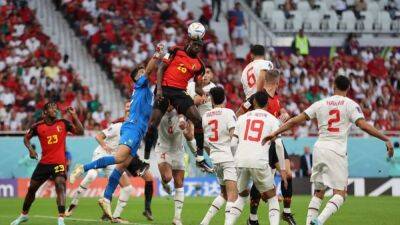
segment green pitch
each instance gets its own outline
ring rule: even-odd
[[[391,225],[400,224],[400,198],[388,197],[349,197],[340,211],[331,218],[325,225]],[[125,210],[122,216],[137,225],[146,225],[150,224],[163,225],[170,225],[172,220],[174,207],[172,199],[162,198],[154,198],[152,208],[155,219],[152,223],[148,221],[141,215],[144,206],[142,198],[132,198]],[[97,205],[97,199],[81,199],[79,206],[72,217],[66,219],[66,225],[93,225],[106,224],[98,220],[101,214],[99,207]],[[56,220],[57,212],[55,199],[37,199],[32,208],[30,215],[30,219],[25,225],[52,225],[57,224]],[[198,225],[205,214],[213,198],[198,198],[186,198],[183,213],[183,223],[186,225]],[[8,225],[19,213],[22,206],[22,199],[0,199],[0,225]],[[293,205],[292,209],[299,225],[304,225],[307,207],[310,196],[295,196],[293,200]],[[264,203],[258,212],[262,224],[268,224],[267,209]],[[223,225],[224,214],[222,209],[217,215],[212,222],[213,225]],[[244,225],[249,212],[247,206],[237,225]],[[281,224],[286,224],[282,221]]]

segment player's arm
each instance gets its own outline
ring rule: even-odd
[[[98,133],[97,133],[95,137],[96,140],[103,149],[109,153],[113,150],[107,145],[105,141],[106,137],[106,134],[102,131]]]
[[[68,107],[67,110],[67,112],[71,115],[72,119],[72,126],[69,122],[69,125],[67,125],[67,130],[76,135],[83,135],[84,133],[84,128],[78,117],[74,108],[72,107]]]
[[[393,146],[389,138],[367,122],[365,119],[361,118],[357,120],[356,119],[355,125],[367,133],[385,142],[387,149],[389,158],[390,157],[392,157],[394,153],[393,150],[394,152]]]
[[[148,78],[153,71],[157,68],[157,64],[159,61],[164,55],[164,45],[160,44],[159,43],[156,47],[156,52],[153,56],[149,61],[146,66],[145,71],[145,76]]]
[[[257,92],[265,90],[264,89],[266,80],[265,78],[267,74],[267,70],[263,69],[264,70],[260,70],[259,76],[257,80]]]
[[[24,144],[28,150],[29,151],[29,155],[31,159],[38,159],[38,155],[37,153],[30,142],[30,141],[35,134],[35,127],[33,127],[28,130],[24,136]]]
[[[278,119],[283,123],[287,121],[290,117],[289,113],[283,108],[281,108],[280,111],[280,115]]]
[[[278,161],[279,167],[279,171],[281,175],[282,179],[284,181],[284,185],[286,189],[288,185],[288,184],[287,180],[285,164],[284,147],[281,138],[277,138],[275,141],[275,145]]]
[[[305,121],[310,119],[305,112],[302,113],[290,119],[280,127],[279,128],[279,129],[275,131],[271,134],[264,138],[262,142],[263,145],[267,142],[275,138],[280,134],[284,132]]]
[[[160,99],[161,99],[163,95],[162,92],[162,82],[164,74],[168,66],[165,62],[161,62],[159,66],[158,65],[157,76],[157,98]]]
[[[196,71],[196,73],[194,77],[195,85],[195,90],[196,94],[200,96],[204,96],[205,94],[203,88],[204,84],[203,83],[203,76],[205,72],[205,69],[203,65],[199,71]]]

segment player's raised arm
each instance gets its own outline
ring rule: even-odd
[[[265,88],[265,84],[266,80],[267,70],[263,69],[265,70],[260,70],[258,79],[257,80],[257,92],[259,91],[263,91]]]
[[[194,78],[195,84],[195,90],[196,94],[200,96],[204,96],[205,94],[203,88],[204,85],[203,80],[203,76],[205,72],[205,69],[203,65],[202,67],[195,76]]]
[[[394,149],[392,144],[389,138],[367,122],[363,118],[359,118],[355,123],[357,127],[358,127],[369,134],[385,142],[387,149],[389,158],[390,157],[392,157],[394,153]]]
[[[31,159],[37,159],[38,157],[38,155],[34,148],[30,142],[31,138],[35,135],[35,131],[33,131],[37,128],[33,127],[29,129],[24,136],[24,144],[28,150],[29,151],[29,155]]]
[[[152,58],[151,58],[147,64],[146,68],[145,69],[145,76],[148,77],[149,77],[152,72],[157,68],[157,63],[164,55],[164,45],[160,43],[156,46],[156,51]],[[157,80],[157,86],[158,84],[158,79]],[[156,77],[158,78],[158,76]]]
[[[68,106],[67,111],[71,116],[72,118],[72,124],[69,128],[68,126],[68,131],[76,135],[83,135],[84,133],[84,128],[78,117],[74,108]]]

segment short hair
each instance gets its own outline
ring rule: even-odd
[[[47,102],[44,106],[44,111],[46,111],[52,106],[57,106],[57,104],[55,102],[51,101],[49,102]]]
[[[140,64],[134,68],[131,73],[130,76],[133,81],[135,81],[135,78],[139,70],[144,69],[145,69],[145,66],[142,64]]]
[[[211,97],[214,104],[218,105],[222,104],[225,100],[225,92],[223,88],[221,87],[214,87],[210,89],[209,93]]]
[[[347,77],[340,75],[336,77],[334,81],[335,87],[341,91],[347,91],[350,87],[350,81]]]
[[[253,54],[255,56],[264,56],[265,54],[265,50],[264,46],[256,44],[257,45],[254,45],[252,46],[250,52],[251,50],[251,54]]]
[[[268,70],[267,73],[266,78],[265,78],[267,82],[275,81],[276,79],[280,77],[280,71],[276,69],[271,69],[273,70]]]
[[[400,146],[399,142],[395,142],[394,144],[394,148],[399,148]]]
[[[267,105],[268,101],[268,96],[267,92],[263,91],[259,91],[254,94],[254,99],[259,107],[263,108]]]

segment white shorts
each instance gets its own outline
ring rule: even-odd
[[[235,165],[235,164],[232,160],[231,162],[227,162],[217,163],[214,164],[214,169],[218,182],[220,185],[224,185],[227,180],[233,181],[237,181],[237,171]]]
[[[327,187],[334,189],[341,190],[346,190],[348,182],[348,165],[347,156],[343,156],[339,155],[333,151],[325,149],[319,148],[314,148],[313,155],[313,159],[312,174],[310,179],[312,183],[314,183],[316,189],[319,190],[324,189]]]
[[[182,151],[157,151],[157,147],[156,146],[157,160],[158,164],[164,163],[168,163],[172,168],[172,170],[185,170],[184,156],[184,152]]]
[[[98,146],[93,153],[92,160],[93,161],[106,156],[111,156],[113,155],[108,153],[100,146]],[[105,168],[97,169],[99,171],[103,171],[104,174],[108,177],[110,176],[115,167],[115,165],[110,165]]]
[[[274,181],[274,177],[271,169],[268,165],[268,167],[263,169],[253,168],[238,168],[238,180],[237,185],[239,193],[244,191],[244,190],[248,189],[250,180],[253,180],[253,182],[256,187],[260,192],[261,193],[263,193],[272,189],[275,187]]]

